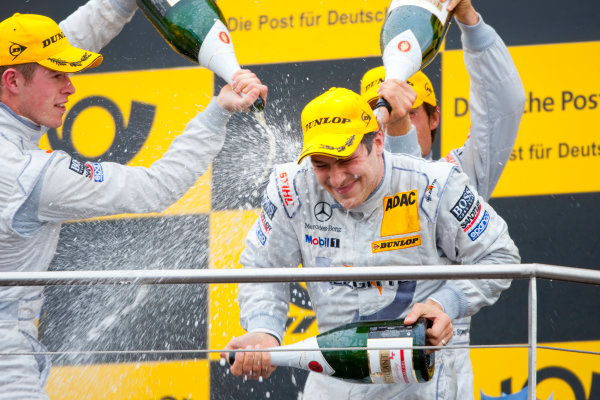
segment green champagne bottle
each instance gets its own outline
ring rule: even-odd
[[[230,34],[226,26],[224,16],[213,0],[135,0],[145,16],[154,26],[172,48],[190,60],[209,69],[218,75],[228,83],[231,83],[233,74],[240,69],[233,46]],[[264,107],[263,99],[259,97],[253,105],[253,111],[262,111]]]
[[[452,14],[447,11],[447,3],[442,3],[436,0],[392,0],[387,17],[382,27],[380,38],[380,43],[386,75],[386,79],[397,79],[405,81],[432,61],[438,52],[450,25]],[[380,99],[376,107],[385,106],[391,113],[391,108],[385,99]]]
[[[412,325],[404,325],[404,320],[382,321],[364,321],[347,324],[294,344],[276,348],[284,351],[271,351],[271,365],[288,366],[325,374],[348,381],[359,383],[386,384],[405,384],[425,382],[432,378],[434,370],[434,353],[427,354],[424,349],[412,349],[413,346],[425,346],[426,334],[426,320],[420,319]],[[229,362],[233,364],[236,353],[230,353]],[[337,348],[336,350],[328,350],[328,348]],[[357,350],[351,348],[367,348]],[[309,351],[303,349],[315,349]]]

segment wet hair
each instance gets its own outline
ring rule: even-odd
[[[428,117],[431,118],[433,114],[437,111],[437,106],[433,106],[433,105],[424,102],[423,105]],[[434,143],[438,128],[436,127],[435,129],[431,130],[431,141],[432,145]]]
[[[369,155],[373,147],[373,143],[374,139],[378,132],[379,131],[374,131],[364,135],[361,141],[361,144],[364,144],[367,150],[367,151]]]

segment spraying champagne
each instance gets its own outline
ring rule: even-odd
[[[225,18],[213,0],[136,0],[139,7],[147,18],[170,45],[178,52],[190,60],[203,66],[214,72],[231,85],[233,75],[237,70],[241,69],[236,57],[231,38],[225,23]],[[264,120],[262,113],[264,106],[264,100],[259,97],[254,103],[252,108],[258,118]]]
[[[271,351],[271,365],[288,366],[321,373],[342,379],[359,383],[389,384],[396,383],[406,384],[429,381],[433,377],[434,367],[434,355],[422,349],[412,349],[413,346],[424,346],[426,338],[426,323],[424,319],[420,319],[412,325],[404,325],[404,320],[358,322],[345,325],[294,344],[276,348],[284,351]],[[230,353],[229,360],[232,365],[235,360],[235,353]],[[367,348],[355,350],[351,348]],[[328,348],[337,348],[329,351]],[[338,348],[349,348],[343,350]]]
[[[438,52],[450,24],[452,13],[447,11],[445,4],[435,0],[392,0],[386,20],[381,28],[380,43],[386,75],[386,79],[397,79],[405,81],[432,61]],[[391,107],[387,101],[381,98],[377,103],[376,107],[385,106],[391,114]]]

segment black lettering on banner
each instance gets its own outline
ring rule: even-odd
[[[456,117],[460,117],[464,116],[468,113],[469,109],[469,104],[467,100],[468,99],[460,98],[455,98],[455,110],[454,114]]]
[[[62,139],[58,135],[56,129],[50,129],[47,134],[52,149],[60,149],[78,158],[84,158],[93,162],[110,161],[126,165],[139,152],[149,135],[156,115],[156,105],[134,101],[131,102],[131,109],[129,123],[125,126],[123,115],[116,103],[103,96],[90,96],[81,100],[74,105],[66,116],[62,131]],[[107,151],[97,157],[82,156],[77,150],[72,139],[72,131],[75,120],[83,111],[91,107],[99,107],[104,109],[110,114],[114,121],[116,130],[113,142]]]

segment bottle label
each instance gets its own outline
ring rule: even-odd
[[[227,28],[219,19],[215,19],[214,23],[202,43],[198,57],[199,64],[209,69],[218,75],[228,83],[232,83],[232,77],[235,72],[240,69],[235,53],[230,34]]]
[[[437,0],[392,0],[388,11],[388,15],[393,10],[398,7],[403,6],[415,6],[420,7],[426,9],[434,15],[439,19],[442,25],[445,23],[448,17],[447,5]]]
[[[369,362],[371,381],[376,384],[383,384],[402,383],[409,384],[418,382],[414,370],[412,359],[412,346],[413,342],[411,337],[405,338],[369,338],[367,341],[367,347],[373,349],[367,350]]]
[[[397,79],[405,81],[417,72],[421,68],[422,58],[422,52],[417,39],[411,30],[406,30],[393,38],[385,47],[383,53],[383,62],[385,66],[386,75],[386,79]]]
[[[286,351],[278,352],[271,352],[271,361],[273,365],[288,366],[316,372],[328,375],[332,375],[336,372],[329,364],[319,349],[318,343],[316,337],[312,337],[303,341],[289,345],[284,346]],[[315,351],[307,351],[304,349],[315,349]]]

